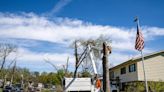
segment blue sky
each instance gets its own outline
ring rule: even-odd
[[[159,51],[164,49],[164,17],[164,6],[162,5],[164,2],[163,0],[13,0],[0,0],[0,42],[11,42],[17,44],[19,47],[19,51],[18,66],[22,67],[26,67],[33,71],[53,71],[53,67],[44,62],[44,56],[48,57],[55,65],[59,66],[65,63],[68,56],[70,57],[70,70],[73,70],[74,66],[74,61],[73,50],[70,46],[71,42],[77,39],[94,39],[102,35],[108,37],[112,40],[113,53],[109,56],[109,60],[115,65],[125,61],[139,54],[138,52],[134,50],[134,46],[136,31],[136,25],[133,21],[134,17],[137,16],[139,17],[141,26],[145,39],[145,46],[144,52],[145,54],[154,52]],[[13,55],[9,56],[13,58]]]
[[[134,25],[132,21],[134,17],[135,16],[139,16],[142,21],[143,26],[144,25],[162,27],[164,26],[162,19],[163,20],[162,16],[164,16],[163,8],[164,8],[163,4],[164,2],[163,0],[126,0],[122,1],[120,0],[60,0],[63,1],[67,1],[68,3],[61,9],[56,13],[52,15],[59,17],[63,17],[76,18],[82,20],[91,22],[95,24],[111,25],[116,26],[121,26],[130,27],[134,26]],[[13,0],[15,1],[9,0],[1,0],[0,6],[0,11],[3,12],[10,12],[14,13],[19,12],[33,12],[37,14],[43,14],[47,12],[50,12],[59,1],[59,0],[33,0]],[[155,20],[157,21],[152,21]]]

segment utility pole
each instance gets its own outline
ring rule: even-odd
[[[108,60],[108,56],[109,50],[108,50],[106,42],[103,42],[103,58],[102,59],[103,63],[102,61],[103,69],[103,91],[106,92],[110,92],[110,87],[109,74]],[[111,51],[110,50],[110,52],[111,52]]]

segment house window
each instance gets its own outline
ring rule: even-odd
[[[125,91],[125,87],[126,87],[125,83],[122,83],[121,87],[121,91]]]
[[[129,65],[129,72],[135,72],[136,70],[136,64],[131,64],[133,65]]]
[[[110,74],[110,78],[113,79],[114,77],[114,71],[111,71]]]
[[[124,68],[121,68],[121,74],[126,74],[126,67],[122,67]]]

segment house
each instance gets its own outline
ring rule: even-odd
[[[119,89],[124,90],[128,83],[141,82],[145,81],[144,80],[144,77],[142,63],[142,58],[140,57],[135,57],[137,58],[133,58],[127,61],[120,64],[109,69],[110,73],[111,84],[119,85],[119,88]],[[157,52],[150,54],[145,55],[144,58],[145,70],[147,81],[162,82],[164,82],[164,51],[161,51]],[[119,80],[119,84],[118,83]]]

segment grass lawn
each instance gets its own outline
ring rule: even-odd
[[[52,92],[50,90],[46,89],[42,89],[42,91],[40,92]]]
[[[2,92],[2,88],[0,88],[0,92]]]

